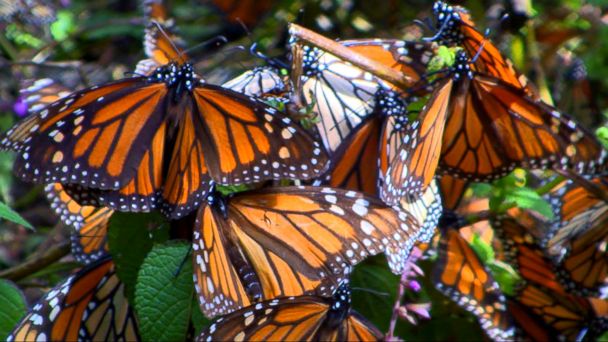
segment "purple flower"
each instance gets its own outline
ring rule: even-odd
[[[18,97],[16,101],[14,102],[13,106],[13,110],[17,116],[22,117],[26,116],[28,113],[28,108],[27,104],[23,98],[22,97]]]
[[[419,292],[421,290],[421,286],[419,282],[415,280],[411,280],[407,283],[407,287],[411,290],[415,292]]]
[[[413,312],[420,317],[427,319],[430,319],[431,316],[429,311],[430,309],[430,303],[409,303],[411,304],[406,304],[405,306],[407,310]]]

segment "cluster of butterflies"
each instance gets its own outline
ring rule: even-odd
[[[134,76],[76,91],[48,78],[29,83],[22,89],[32,113],[3,135],[0,146],[17,152],[14,172],[24,180],[44,184],[53,209],[73,228],[72,253],[85,267],[50,291],[15,328],[9,340],[139,340],[136,315],[123,293],[124,287],[109,256],[106,237],[108,221],[114,211],[141,212],[159,210],[171,220],[196,215],[191,241],[194,283],[202,312],[209,318],[221,317],[200,334],[198,340],[382,340],[382,332],[350,308],[349,274],[354,266],[369,256],[384,253],[393,272],[400,274],[415,243],[429,243],[437,232],[439,241],[433,278],[437,288],[476,316],[490,338],[573,339],[600,334],[607,328],[608,303],[601,298],[607,280],[608,206],[601,194],[608,190],[606,151],[591,134],[565,114],[540,100],[537,91],[475,26],[465,9],[438,2],[433,5],[435,35],[426,41],[367,39],[336,42],[356,55],[391,68],[412,82],[407,90],[295,37],[290,43],[290,69],[287,76],[271,65],[255,68],[220,86],[207,83],[194,69],[160,0],[145,0],[144,5],[147,21],[144,49],[148,58],[137,65]],[[584,175],[589,182],[562,184],[550,194],[557,220],[544,221],[527,212],[511,210],[506,216],[494,217],[491,222],[509,263],[519,272],[524,282],[514,294],[505,295],[459,231],[463,220],[440,219],[445,208],[456,211],[468,183],[493,181],[520,167]],[[433,73],[428,70],[439,46],[458,47],[453,64]],[[248,190],[224,196],[221,187],[247,184]],[[426,104],[419,110],[412,109],[422,98]]]

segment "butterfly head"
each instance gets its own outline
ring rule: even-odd
[[[350,311],[351,299],[351,291],[347,283],[342,283],[337,289],[332,296],[327,320],[329,327],[333,328],[338,326],[348,315]]]
[[[192,90],[195,84],[196,80],[192,64],[188,63],[180,64],[173,62],[157,68],[153,74],[147,79],[151,82],[163,82],[169,87],[175,90],[177,94],[178,94],[185,90],[190,91]]]
[[[320,59],[322,52],[318,48],[305,45],[303,48],[302,68],[304,76],[310,77],[312,76],[316,76],[321,73],[322,73],[326,66],[322,63],[320,63]]]
[[[454,64],[452,67],[452,76],[455,81],[461,80],[466,78],[473,79],[473,73],[470,66],[470,60],[467,54],[464,50],[459,50],[456,54],[456,59]]]
[[[405,98],[395,91],[388,89],[380,88],[376,95],[376,109],[381,116],[390,117],[395,117],[395,122],[394,129],[400,130],[406,126],[409,121],[408,116],[408,104]]]
[[[208,192],[207,199],[208,205],[212,207],[216,210],[221,213],[226,220],[228,218],[227,207],[227,198],[219,191],[214,187]]]
[[[452,45],[459,44],[462,38],[458,25],[461,22],[460,13],[458,13],[464,9],[454,7],[442,1],[436,1],[433,6],[433,13],[436,19],[436,27],[437,31],[436,39],[443,45]]]

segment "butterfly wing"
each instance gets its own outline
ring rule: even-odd
[[[248,28],[253,28],[276,3],[276,0],[212,0],[213,5],[217,7],[222,13],[225,19],[230,23],[244,25]]]
[[[379,139],[381,131],[382,119],[378,117],[369,117],[359,127],[352,131],[345,141],[340,146],[336,152],[331,158],[331,168],[326,176],[327,184],[331,187],[359,191],[372,195],[377,195],[378,174],[378,170],[372,166],[378,164],[379,152]]]
[[[497,79],[476,74],[473,80],[462,80],[455,88],[454,98],[451,103],[449,116],[445,128],[440,167],[445,173],[462,178],[479,181],[497,178],[505,175],[516,167],[570,169],[580,173],[600,173],[605,167],[606,152],[592,135],[569,118],[552,107],[527,97],[524,91],[513,87]]]
[[[149,83],[143,78],[130,78],[100,86],[96,86],[77,92],[50,105],[36,114],[35,124],[31,125],[31,119],[27,118],[7,132],[1,143],[3,148],[15,148],[19,152],[15,164],[15,172],[26,181],[76,183],[102,189],[116,189],[126,184],[134,175],[139,164],[163,118],[163,107],[167,88],[164,83]],[[10,141],[18,141],[17,145]]]
[[[549,199],[556,209],[557,219],[553,222],[551,231],[544,237],[544,243],[549,254],[554,257],[561,270],[558,275],[567,288],[581,295],[596,295],[602,292],[608,281],[608,258],[604,247],[608,240],[608,211],[608,205],[582,186],[570,182]],[[606,191],[608,184],[604,178],[596,178],[591,185],[599,187],[600,191]]]
[[[327,158],[321,146],[303,129],[282,113],[256,99],[234,91],[217,86],[205,85],[194,89],[195,106],[197,114],[194,119],[200,133],[200,139],[205,142],[202,147],[210,176],[218,183],[235,185],[270,179],[309,179],[324,171]]]
[[[468,181],[447,175],[442,175],[439,180],[439,188],[444,207],[451,210],[458,208],[465,193],[468,187],[469,183]]]
[[[285,297],[262,302],[239,310],[217,320],[197,338],[197,341],[220,340],[276,341],[283,340],[287,341],[302,340],[337,341],[377,341],[382,339],[382,333],[364,318],[350,309],[350,290],[344,290],[343,284],[331,298],[311,296]]]
[[[270,94],[282,94],[286,92],[287,88],[278,70],[272,67],[256,67],[255,69],[249,70],[238,76],[228,81],[221,86],[244,94],[248,96],[261,97]]]
[[[422,228],[419,240],[426,243],[431,241],[434,235],[441,216],[443,212],[442,198],[440,197],[437,181],[432,181],[429,185],[424,193],[418,196],[406,196],[401,199],[400,206],[404,211],[410,213],[416,220]]]
[[[381,150],[380,163],[381,174],[380,197],[388,204],[398,203],[405,194],[416,196],[425,191],[435,174],[439,161],[445,123],[448,112],[450,96],[452,87],[452,81],[448,80],[437,87],[416,121],[403,124],[403,119],[393,116],[389,116],[385,125],[381,141],[386,141],[386,148]]]
[[[245,291],[259,292],[263,299],[311,293],[329,295],[350,272],[352,267],[367,256],[385,252],[389,254],[389,263],[393,269],[400,270],[409,250],[420,233],[416,222],[408,213],[387,207],[378,201],[353,192],[327,188],[307,187],[271,188],[236,196],[229,202],[226,219],[209,209],[201,209],[194,238],[197,283],[203,311],[211,317],[248,305],[250,301],[244,297]],[[227,275],[236,282],[236,286],[226,279]]]
[[[525,76],[516,71],[511,61],[504,57],[496,46],[483,34],[478,31],[468,12],[464,8],[457,6],[452,6],[440,1],[436,1],[433,7],[434,14],[437,19],[438,34],[437,39],[441,45],[456,46],[460,46],[464,48],[470,59],[476,56],[474,63],[474,70],[484,74],[492,76],[516,88],[525,89],[528,95],[532,95],[536,92],[529,83]]]
[[[391,86],[374,77],[369,73],[346,62],[329,53],[317,49],[304,46],[303,66],[303,79],[301,91],[305,104],[312,107],[312,111],[318,115],[319,119],[317,127],[324,145],[329,152],[334,152],[355,127],[374,111],[375,103],[375,95],[381,83],[390,88]],[[432,51],[429,45],[396,40],[351,40],[340,42],[346,47],[370,59],[396,69],[412,79],[417,80],[426,72],[426,66],[432,55]]]
[[[305,296],[303,297],[277,299],[260,303],[238,310],[227,315],[220,320],[214,323],[197,338],[198,341],[217,340],[279,341],[284,340],[308,340],[321,328],[329,307],[327,303],[313,296]]]
[[[121,340],[136,341],[140,340],[137,321],[134,312],[128,303],[124,293],[124,286],[116,275],[113,262],[108,258],[89,265],[54,288],[26,315],[12,332],[8,339],[17,341],[50,340],[54,341],[63,340]]]
[[[45,191],[52,208],[66,225],[70,225],[74,227],[74,231],[71,235],[72,253],[77,261],[87,264],[99,259],[108,253],[107,237],[108,222],[113,212],[110,208],[99,208],[91,206],[83,206],[76,202],[65,190],[62,185],[58,183],[46,185]]]
[[[440,242],[437,261],[433,269],[432,278],[438,290],[443,293],[465,309],[476,316],[484,330],[491,338],[502,340],[512,338],[513,331],[509,317],[506,312],[506,300],[490,273],[481,262],[466,240],[462,238],[457,230],[449,229],[443,233]]]

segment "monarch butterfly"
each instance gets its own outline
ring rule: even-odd
[[[295,75],[301,78],[301,86],[295,91],[303,97],[304,105],[311,106],[313,111],[320,118],[317,127],[324,145],[331,154],[336,151],[341,142],[368,116],[374,111],[376,93],[382,87],[391,87],[373,76],[369,73],[344,61],[329,53],[303,45],[301,58],[293,58],[293,70],[301,69],[302,75]],[[344,46],[368,58],[399,70],[417,81],[426,71],[426,64],[430,61],[433,51],[429,44],[409,42],[397,40],[354,40],[339,42]]]
[[[444,128],[443,123],[448,113],[449,95],[452,86],[451,82],[447,82],[434,90],[425,106],[420,113],[417,119],[412,122],[407,121],[407,113],[403,112],[391,113],[388,117],[382,133],[381,144],[386,142],[385,149],[381,150],[380,159],[380,196],[387,204],[393,204],[406,195],[416,196],[423,192],[433,179],[438,165]]]
[[[506,299],[491,274],[482,263],[474,251],[455,228],[443,228],[438,250],[438,258],[433,268],[432,275],[432,280],[438,290],[447,296],[453,301],[476,316],[481,326],[490,338],[500,340],[511,339],[514,334],[511,320],[507,312]]]
[[[444,84],[453,83],[443,137],[439,170],[448,175],[475,181],[485,181],[503,176],[516,167],[547,168],[573,170],[579,173],[591,174],[603,172],[605,168],[606,152],[592,134],[552,107],[528,97],[524,90],[512,86],[496,78],[471,70],[469,58],[463,50],[459,50],[456,55],[456,62],[446,76],[439,78],[437,87],[444,87],[446,93],[451,90]]]
[[[46,294],[44,298],[23,318],[8,337],[8,341],[39,341],[114,340],[136,341],[140,340],[137,319],[124,294],[124,286],[118,278],[112,260],[108,257],[87,266],[58,285]]]
[[[73,227],[75,231],[70,235],[72,256],[78,261],[87,264],[99,259],[108,254],[107,236],[108,222],[114,211],[105,207],[99,208],[91,206],[82,206],[73,199],[64,189],[60,183],[46,185],[45,190],[47,197],[51,203],[51,207],[60,217],[62,222]]]
[[[167,36],[159,34],[156,45],[170,57],[171,63],[158,67],[152,75],[128,78],[76,92],[44,109],[33,119],[24,120],[9,131],[0,144],[3,148],[12,148],[19,152],[15,164],[16,173],[25,180],[44,183],[57,182],[82,185],[86,188],[99,189],[96,201],[115,210],[130,211],[148,211],[158,206],[169,218],[181,217],[197,207],[204,198],[212,181],[224,184],[240,184],[269,179],[309,179],[322,172],[326,161],[324,151],[309,135],[283,114],[256,99],[219,86],[207,84],[194,73],[191,63],[181,63],[182,54],[175,49]]]
[[[217,320],[198,337],[197,341],[223,340],[246,341],[312,340],[319,341],[377,341],[383,339],[383,334],[374,326],[363,317],[350,308],[351,298],[351,291],[344,283],[336,291],[332,297],[328,298],[313,296],[303,296],[274,299],[243,308]]]
[[[468,188],[469,182],[449,175],[442,175],[439,180],[439,188],[444,207],[451,210],[454,210],[459,207],[460,204],[465,192]]]
[[[449,5],[441,1],[436,1],[433,6],[433,12],[436,19],[436,26],[437,32],[434,38],[442,45],[455,46],[462,46],[470,59],[475,56],[472,69],[479,73],[495,77],[508,84],[516,88],[525,90],[528,95],[533,96],[536,92],[525,76],[517,72],[510,61],[502,56],[498,48],[493,44],[481,33],[476,28],[467,10],[462,7]]]
[[[82,206],[78,203],[68,194],[59,182],[45,186],[45,192],[53,210],[58,214],[62,222],[75,228],[70,237],[72,254],[77,261],[87,264],[106,255],[108,251],[106,236],[108,221],[114,211],[107,208],[98,208],[90,206]],[[49,104],[70,94],[70,90],[62,84],[47,78],[34,81],[30,80],[24,81],[20,93],[26,100],[29,113],[35,117],[36,113]]]
[[[607,306],[603,300],[578,296],[569,293],[559,282],[559,277],[557,273],[559,266],[553,265],[544,255],[534,236],[530,232],[530,228],[523,226],[512,218],[504,217],[492,221],[492,225],[501,237],[506,246],[505,256],[514,262],[525,282],[511,300],[512,312],[515,319],[524,331],[533,336],[540,333],[551,336],[551,340],[566,338],[570,340],[578,339],[586,333],[590,339],[608,328],[608,320],[603,316],[607,313],[595,311],[597,306]],[[539,330],[538,325],[545,325],[543,329]],[[529,316],[536,317],[530,321]]]
[[[506,216],[502,216],[491,220],[491,225],[503,246],[503,251],[506,261],[525,279],[542,285],[546,288],[557,291],[561,291],[562,287],[556,273],[556,269],[539,244],[538,238],[543,229],[542,222],[536,221],[533,227],[528,227],[523,225],[512,217]]]
[[[552,197],[552,203],[556,207],[557,217],[550,232],[545,236],[544,243],[549,254],[553,256],[560,268],[559,276],[566,281],[565,285],[568,290],[581,295],[593,295],[603,292],[608,285],[608,260],[605,246],[608,242],[608,204],[596,197],[582,186],[569,182]],[[604,178],[593,179],[593,184],[600,187],[600,191],[608,191],[608,181]]]
[[[338,148],[333,156],[331,157],[330,168],[323,179],[325,183],[332,187],[360,191],[372,195],[378,195],[378,182],[379,170],[369,165],[377,165],[379,161],[380,144],[380,137],[382,125],[382,120],[378,117],[374,116],[370,116],[361,123],[358,128],[352,131]]]
[[[318,187],[278,187],[236,194],[231,198],[223,198],[219,195],[210,196],[208,202],[199,209],[193,237],[193,259],[195,267],[195,287],[198,293],[203,313],[209,317],[228,313],[258,301],[283,296],[310,294],[329,296],[349,273],[352,267],[367,256],[385,252],[392,270],[396,273],[400,272],[411,247],[418,237],[424,234],[415,219],[408,213],[397,207],[388,207],[378,200],[352,191]]]

